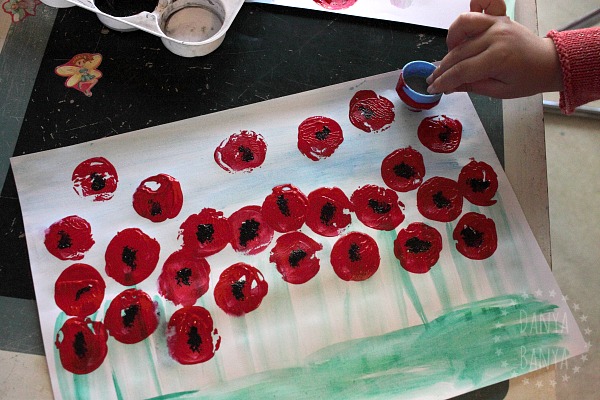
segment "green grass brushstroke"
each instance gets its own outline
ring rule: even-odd
[[[400,264],[399,260],[395,256],[390,260],[396,260],[396,264],[392,267],[396,267],[402,281],[402,285],[411,301],[412,304],[424,324],[429,322],[423,307],[416,289],[410,277],[410,273],[403,268]],[[392,247],[386,247],[389,251],[393,252],[393,242],[397,236],[397,233],[394,231],[389,231],[388,234],[392,240]]]
[[[564,326],[550,315],[558,307],[531,297],[526,299],[516,295],[505,295],[461,306],[425,324],[395,331],[380,336],[357,339],[335,344],[313,353],[302,366],[254,374],[241,379],[193,392],[174,393],[153,399],[241,399],[288,398],[292,399],[315,398],[337,399],[358,398],[384,398],[388,396],[407,397],[432,387],[435,383],[448,383],[464,389],[489,385],[544,366],[524,363],[523,349],[538,349],[549,354],[567,355],[567,351],[559,345],[563,337]],[[529,326],[543,316],[550,317],[541,325],[534,328]]]

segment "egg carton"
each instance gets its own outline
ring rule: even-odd
[[[132,11],[126,4],[131,4],[133,0],[40,0],[46,4],[53,7],[62,8],[78,6],[96,13],[101,22],[110,29],[121,31],[141,30],[160,37],[165,47],[175,54],[185,57],[192,57],[203,56],[212,52],[223,42],[226,33],[243,4],[245,0],[156,0],[156,5],[152,11],[143,11],[130,15],[120,15]],[[148,0],[150,8],[154,6],[152,0]],[[142,1],[138,0],[134,4],[138,4]]]

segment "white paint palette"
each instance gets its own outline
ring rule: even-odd
[[[194,57],[207,55],[216,49],[223,41],[228,30],[245,0],[158,0],[156,7],[151,11],[143,11],[132,15],[122,16],[112,15],[102,7],[94,0],[43,0],[45,4],[55,7],[64,7],[78,6],[96,13],[101,22],[111,29],[121,31],[141,30],[160,37],[165,47],[175,54],[185,57]],[[114,0],[112,4],[118,3],[118,0]]]

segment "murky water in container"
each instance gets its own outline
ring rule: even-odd
[[[175,39],[190,42],[198,42],[203,41],[215,35],[221,28],[223,24],[222,18],[212,10],[201,6],[194,5],[190,5],[176,11],[167,18],[164,24],[163,32],[169,37]]]

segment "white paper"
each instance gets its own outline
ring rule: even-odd
[[[12,164],[22,210],[46,354],[55,397],[96,399],[119,398],[232,398],[365,398],[382,396],[402,399],[447,398],[559,362],[586,351],[581,333],[534,238],[467,94],[448,94],[435,109],[414,114],[402,104],[394,89],[399,75],[398,71],[73,146],[12,158]],[[458,255],[451,236],[454,224],[425,220],[416,208],[416,191],[399,194],[406,218],[395,231],[422,220],[440,231],[444,245],[438,262],[427,275],[404,272],[391,250],[396,233],[376,231],[354,219],[347,231],[370,233],[380,247],[381,265],[375,275],[363,282],[344,282],[333,273],[328,256],[337,238],[318,237],[305,226],[301,230],[322,244],[321,269],[314,279],[302,285],[286,284],[268,259],[271,247],[253,257],[234,252],[230,246],[206,260],[211,264],[210,290],[196,303],[210,311],[223,342],[213,359],[199,365],[183,366],[170,359],[165,344],[165,323],[178,307],[157,295],[156,280],[166,258],[181,246],[179,227],[188,216],[210,206],[228,215],[245,205],[260,205],[274,186],[290,182],[307,194],[319,187],[339,187],[349,196],[356,187],[370,183],[384,186],[380,172],[381,160],[394,149],[410,146],[424,154],[428,177],[441,176],[456,179],[460,170],[472,157],[490,164],[498,175],[499,187],[494,206],[480,207],[464,201],[463,212],[476,211],[495,220],[499,239],[498,248],[491,258],[477,262]],[[107,285],[104,303],[92,318],[100,322],[110,301],[125,288],[106,275],[104,253],[109,241],[118,231],[137,226],[161,244],[159,264],[150,277],[137,285],[161,305],[161,326],[146,340],[129,346],[108,338],[108,356],[99,369],[85,375],[72,375],[62,367],[55,345],[56,335],[66,317],[54,302],[54,284],[59,274],[73,262],[58,260],[44,248],[44,231],[55,221],[75,213],[90,222],[95,243],[82,261],[98,269]],[[258,309],[241,317],[231,317],[217,307],[211,293],[222,269],[241,260],[262,270],[270,290]],[[138,216],[132,206],[132,194],[144,178],[163,172],[180,181],[185,199],[178,217],[156,224]],[[261,133],[268,145],[266,162],[250,173],[227,173],[215,163],[213,153],[222,140],[243,129]],[[307,116],[329,116],[342,126],[345,140],[331,157],[314,162],[303,156],[297,149],[298,126]],[[93,157],[106,157],[119,173],[119,186],[111,200],[96,203],[80,197],[73,189],[72,172],[79,163]],[[349,101],[358,90],[372,90],[394,103],[395,121],[385,131],[367,133],[354,128],[348,120]],[[460,120],[464,128],[460,147],[453,154],[436,154],[423,147],[415,133],[423,117],[444,114]],[[462,310],[478,309],[480,303],[503,312],[488,321],[479,320],[471,326],[468,318],[458,318],[455,331],[437,330],[447,322],[437,317]],[[378,373],[364,372],[363,360],[376,355]],[[532,301],[551,308],[540,313]],[[363,350],[365,359],[348,360]],[[548,321],[560,324],[560,329],[551,329]]]

